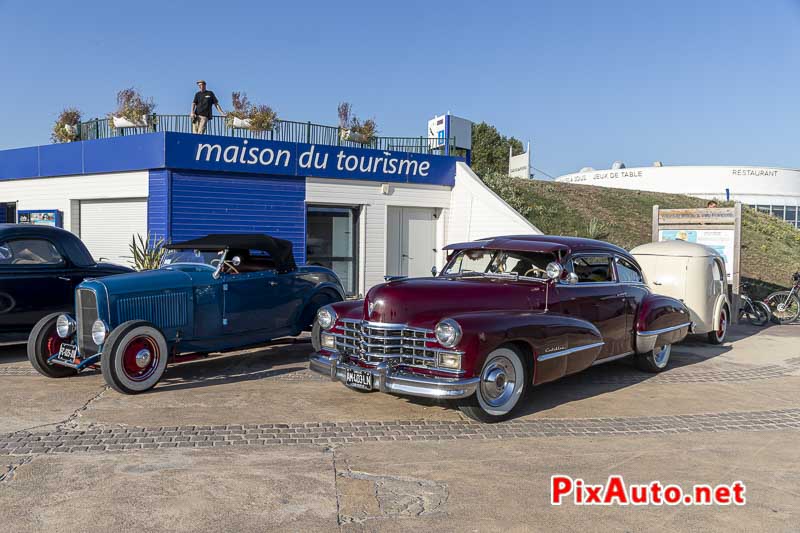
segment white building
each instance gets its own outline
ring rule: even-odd
[[[429,276],[433,265],[441,269],[447,256],[442,248],[449,243],[498,235],[542,233],[489,189],[460,158],[430,153],[427,138],[418,147],[368,149],[337,144],[291,142],[234,137],[159,132],[134,134],[55,145],[0,151],[0,222],[23,222],[59,225],[79,235],[94,256],[125,264],[130,260],[129,245],[134,234],[156,236],[175,243],[212,233],[265,233],[293,241],[295,259],[301,264],[318,264],[336,270],[350,295],[364,294],[387,275]]]
[[[628,168],[618,162],[609,170],[583,169],[579,172],[560,176],[555,180],[561,182],[689,195],[707,199],[729,200],[738,201],[787,221],[800,228],[800,170],[766,167],[736,166],[662,166],[658,163],[651,167]]]

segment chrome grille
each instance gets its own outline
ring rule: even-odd
[[[92,340],[91,333],[92,326],[99,316],[97,306],[97,300],[95,292],[89,289],[79,289],[77,292],[77,303],[76,316],[78,324],[77,334],[78,336],[78,345],[80,353],[83,358],[96,354],[98,352],[98,348]]]
[[[433,331],[399,324],[386,324],[347,319],[340,319],[333,331],[336,341],[336,347],[339,352],[369,364],[388,362],[393,365],[402,365],[435,369],[438,365],[438,354],[443,353],[462,353],[429,346],[436,343]]]

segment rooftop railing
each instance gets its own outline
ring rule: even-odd
[[[205,134],[245,138],[360,148],[442,155],[453,152],[453,139],[448,139],[444,146],[441,139],[422,137],[374,137],[369,143],[359,143],[342,139],[342,128],[305,122],[277,120],[272,130],[258,131],[247,129],[230,127],[224,116],[216,116],[208,121]],[[169,132],[192,133],[192,121],[190,115],[171,115],[153,114],[148,117],[148,126],[138,127],[114,128],[109,118],[95,119],[79,124],[78,133],[80,140],[90,140],[157,132]]]

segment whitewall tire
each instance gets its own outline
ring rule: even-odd
[[[460,410],[467,416],[478,421],[491,423],[501,421],[510,417],[529,387],[529,373],[521,352],[510,344],[496,349],[487,356],[481,371],[479,383],[475,395],[462,402],[459,406]]]
[[[120,393],[129,394],[141,393],[154,387],[163,376],[168,360],[168,346],[165,338],[159,329],[152,324],[144,321],[130,321],[122,324],[113,330],[104,344],[101,362],[102,373],[108,385]]]

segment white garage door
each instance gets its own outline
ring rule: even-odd
[[[130,266],[131,256],[129,245],[134,234],[139,234],[146,238],[147,232],[147,199],[91,200],[80,200],[80,237],[96,260],[100,259],[119,264]]]

